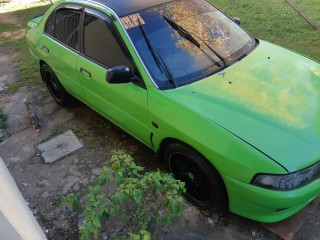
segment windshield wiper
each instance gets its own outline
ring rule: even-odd
[[[163,67],[163,69],[169,81],[175,88],[177,87],[175,81],[174,83],[174,78],[172,73],[171,71],[161,56],[157,51],[157,54],[159,57],[161,63]]]
[[[168,80],[176,89],[176,85],[174,81],[173,75],[164,61],[161,56],[158,52],[156,52],[151,43],[151,42],[146,33],[139,18],[138,19],[139,23],[139,27],[145,40],[150,51],[157,65],[161,72],[162,73],[164,73],[168,79]],[[159,58],[157,56],[158,54]]]
[[[195,45],[200,49],[201,49],[200,43],[185,29],[181,26],[168,18],[165,16],[163,16],[163,17],[168,24],[179,33],[182,37],[186,39]],[[224,66],[228,66],[226,60],[218,53],[203,40],[196,34],[195,34],[200,41],[208,48],[222,61]]]
[[[194,38],[193,37],[190,33],[181,26],[176,23],[165,16],[163,16],[163,17],[167,23],[168,22],[170,26],[178,32],[181,36],[189,41],[195,45],[199,48],[200,48],[200,43]]]

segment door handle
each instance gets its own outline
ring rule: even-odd
[[[85,69],[81,67],[80,70],[81,73],[86,73],[89,77],[90,79],[91,77],[92,76],[90,72]]]
[[[48,53],[49,53],[49,50],[46,46],[42,45],[42,50],[43,50]]]

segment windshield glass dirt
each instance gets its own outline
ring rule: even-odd
[[[144,10],[134,14],[120,18],[122,22],[153,79],[160,89],[168,89],[185,85],[203,78],[225,67],[226,63],[229,65],[239,58],[251,51],[255,45],[255,40],[250,36],[236,24],[217,9],[206,1],[190,0],[178,0]],[[173,79],[174,84],[168,79],[168,75],[160,66],[156,58],[160,58],[168,68]],[[170,21],[176,24],[192,36],[194,41],[190,41],[183,32],[178,30]],[[154,55],[150,50],[150,44],[153,49]],[[144,36],[143,31],[146,33],[148,39]],[[147,40],[150,43],[148,47]]]

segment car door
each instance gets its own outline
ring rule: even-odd
[[[63,5],[52,13],[46,22],[44,34],[41,39],[40,47],[40,51],[42,55],[42,59],[50,66],[66,90],[73,95],[81,99],[82,97],[82,87],[77,77],[76,70],[77,59],[78,59],[80,49],[79,34],[81,11],[81,7],[74,5]]]
[[[121,65],[128,66],[134,72],[134,65],[125,50],[121,40],[118,36],[115,28],[110,18],[99,12],[88,9],[85,9],[84,14],[81,38],[83,41],[81,52],[82,54],[79,58],[77,64],[77,73],[83,87],[84,101],[98,112],[140,140],[150,147],[150,130],[148,124],[149,120],[147,108],[147,100],[148,92],[141,79],[137,83],[111,84],[106,81],[106,74],[109,68]]]

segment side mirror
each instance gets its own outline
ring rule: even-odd
[[[238,26],[239,24],[240,26],[241,22],[240,18],[236,17],[234,17],[233,20]]]
[[[106,81],[109,83],[113,84],[128,83],[132,81],[132,74],[129,67],[123,66],[115,66],[117,67],[109,68],[109,69],[106,75]]]

